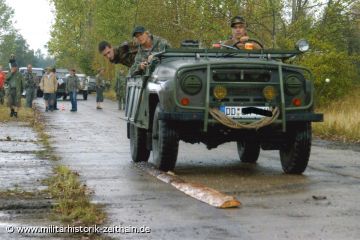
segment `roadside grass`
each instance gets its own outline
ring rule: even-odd
[[[324,122],[320,123],[313,123],[314,134],[319,137],[324,139],[355,143],[360,143],[360,87],[356,87],[345,97],[339,100],[330,103],[326,106],[320,108],[315,111],[324,113]]]
[[[78,225],[85,225],[102,224],[106,217],[99,205],[91,204],[89,195],[91,194],[85,185],[81,184],[78,174],[65,166],[57,166],[54,170],[55,175],[46,180],[49,187],[48,191],[53,198],[57,199],[58,204],[54,209],[56,213],[56,219],[58,215],[61,221]]]
[[[104,98],[109,99],[113,101],[117,101],[116,94],[116,92],[112,89],[110,89],[104,92]]]
[[[25,108],[25,99],[22,99],[21,102],[21,106],[18,111],[18,118],[10,117],[10,110],[8,106],[7,108],[7,105],[6,100],[4,105],[0,105],[0,122],[4,122],[3,123],[11,121],[27,122],[31,122],[31,121],[33,118],[33,110],[30,108]]]
[[[23,190],[18,187],[15,187],[15,189],[8,189],[4,191],[0,191],[0,198],[3,199],[12,197],[24,199],[31,199],[35,197],[36,196],[41,194],[41,192],[31,192]]]

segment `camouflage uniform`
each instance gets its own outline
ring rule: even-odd
[[[4,86],[6,76],[4,72],[0,71],[0,104],[4,104],[5,91]]]
[[[103,94],[105,87],[105,80],[101,74],[97,74],[96,77],[96,102],[103,102],[104,100]]]
[[[115,47],[114,48],[114,59],[109,61],[114,64],[120,64],[130,67],[134,64],[134,60],[138,50],[138,46],[133,42],[127,43],[129,42],[125,42],[120,45],[121,46]]]
[[[36,76],[34,73],[30,72],[26,72],[24,77],[25,83],[26,97],[26,107],[32,108],[32,103],[36,95],[36,91],[37,85],[36,80]]]
[[[126,85],[126,78],[122,75],[119,72],[116,77],[116,83],[114,89],[116,93],[116,95],[118,102],[118,108],[119,110],[123,110],[124,106],[125,99]]]
[[[9,86],[8,99],[8,105],[10,108],[15,107],[20,107],[21,101],[21,95],[24,88],[24,80],[22,74],[18,72],[14,72],[16,73],[9,73],[6,79],[6,81],[5,83]]]
[[[166,40],[156,36],[151,36],[153,47],[150,49],[145,49],[140,45],[138,49],[138,51],[135,57],[135,62],[131,67],[129,71],[130,75],[138,75],[143,74],[143,70],[140,69],[140,66],[141,62],[146,61],[149,55],[153,53],[164,51],[166,49],[171,47],[169,43]]]

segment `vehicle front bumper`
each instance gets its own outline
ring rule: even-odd
[[[160,120],[173,121],[204,121],[204,113],[200,112],[188,112],[184,113],[184,112],[180,113],[176,112],[160,112],[159,114],[159,118]],[[322,122],[323,120],[323,114],[321,113],[287,113],[286,116],[286,121],[289,122]]]

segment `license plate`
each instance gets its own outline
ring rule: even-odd
[[[237,106],[220,106],[220,111],[224,113],[227,116],[231,118],[251,119],[255,119],[262,118],[265,116],[254,113],[250,113],[246,114],[247,110],[251,107]],[[250,108],[255,108],[260,110],[271,111],[270,107],[264,106],[255,106],[257,107],[252,107]]]

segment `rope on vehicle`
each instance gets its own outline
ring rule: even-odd
[[[272,109],[272,117],[264,117],[254,122],[248,123],[240,123],[232,119],[227,116],[217,108],[211,108],[210,111],[209,111],[213,118],[217,120],[219,122],[228,127],[235,129],[254,129],[258,130],[258,129],[271,124],[272,123],[277,119],[280,113],[279,109],[280,108],[276,107]]]

